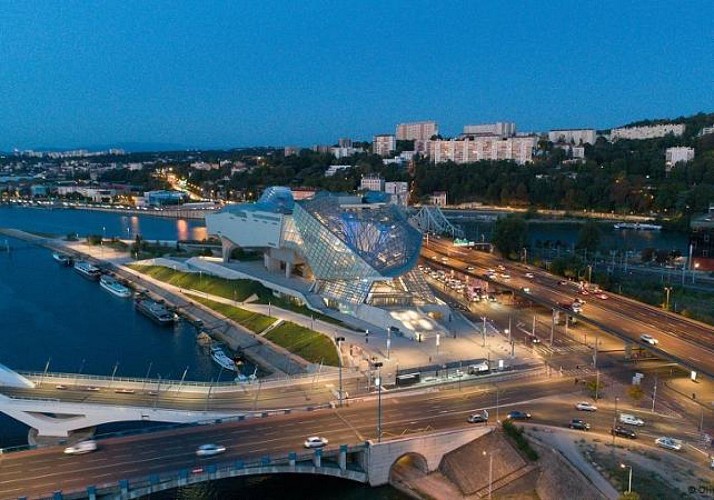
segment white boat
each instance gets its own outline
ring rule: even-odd
[[[662,225],[643,223],[635,223],[622,222],[613,224],[614,229],[625,229],[644,230],[648,230],[657,231],[662,229]]]
[[[108,275],[102,275],[100,279],[100,286],[112,294],[118,297],[123,298],[127,298],[131,297],[132,293],[128,287],[124,285],[114,278]]]
[[[95,281],[99,280],[101,274],[101,270],[95,266],[86,261],[79,260],[75,262],[74,266],[74,270],[78,272],[82,276],[90,280]]]
[[[211,346],[211,358],[224,369],[238,372],[239,369],[235,361],[226,354],[221,347],[217,346]]]
[[[68,267],[72,265],[73,264],[73,260],[71,256],[60,252],[53,252],[52,255],[53,259],[60,264]]]

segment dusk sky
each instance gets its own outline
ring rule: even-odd
[[[437,120],[444,136],[457,135],[464,125],[513,120],[520,131],[545,131],[551,128],[609,128],[640,119],[671,117],[714,111],[714,6],[711,1],[447,1],[224,1],[0,1],[0,150],[48,147],[67,148],[134,143],[162,143],[199,148],[331,144],[340,136],[369,141],[376,133],[393,133],[398,122],[429,119]]]

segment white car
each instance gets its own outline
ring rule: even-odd
[[[304,448],[320,448],[325,446],[328,444],[328,440],[323,437],[313,436],[307,438],[304,443]]]
[[[655,338],[648,334],[644,334],[640,336],[640,340],[647,343],[651,345],[657,345],[659,341]]]
[[[196,451],[196,455],[200,457],[205,457],[217,455],[225,452],[226,450],[225,446],[220,445],[216,444],[204,444],[199,446]]]
[[[575,405],[575,406],[577,410],[584,411],[597,411],[597,406],[591,403],[587,402],[580,402]]]
[[[625,424],[637,426],[644,426],[645,422],[641,419],[633,415],[629,414],[619,414],[619,421]]]
[[[534,279],[534,274],[529,272],[527,272],[526,274],[525,272],[525,277],[528,279]]]
[[[97,450],[97,445],[96,441],[92,440],[84,440],[86,441],[81,441],[74,445],[68,447],[64,449],[64,453],[74,455],[89,453]]]
[[[682,450],[682,445],[683,445],[682,441],[674,438],[666,437],[660,437],[655,440],[656,445],[666,449],[678,451]]]

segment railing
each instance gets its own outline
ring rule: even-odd
[[[365,474],[364,480],[366,481],[366,472],[353,462],[347,461],[345,469],[341,469],[338,462],[334,460],[342,453],[348,454],[366,451],[367,445],[346,446],[342,445],[338,450],[330,450],[327,454],[320,449],[309,453],[299,453],[291,452],[285,457],[276,459],[266,456],[248,461],[238,459],[230,462],[214,463],[190,469],[183,469],[131,479],[122,479],[112,484],[108,483],[89,486],[84,490],[78,490],[67,492],[57,492],[51,496],[41,498],[71,500],[85,498],[91,493],[98,497],[107,496],[115,496],[119,492],[122,496],[130,498],[137,498],[147,492],[154,492],[183,486],[220,478],[234,477],[245,473],[249,474],[251,469],[259,470],[268,467],[290,467],[293,471],[298,471],[306,462],[312,464],[313,459],[318,453],[321,458],[320,467],[310,466],[310,473],[321,470],[328,471],[348,471]],[[291,462],[295,462],[295,470],[291,466]],[[280,472],[291,472],[288,470]]]

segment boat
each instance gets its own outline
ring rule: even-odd
[[[218,364],[223,368],[229,370],[237,372],[239,370],[238,366],[234,360],[230,358],[220,346],[211,346],[211,358]]]
[[[71,256],[60,252],[53,252],[52,254],[52,258],[57,262],[62,265],[68,267],[73,265],[73,260]]]
[[[75,262],[74,266],[74,270],[87,279],[94,281],[99,281],[101,274],[101,270],[95,266],[86,261],[80,260]]]
[[[175,314],[167,309],[165,305],[151,299],[144,297],[140,298],[137,298],[135,302],[135,308],[142,313],[160,325],[171,325],[175,322],[177,318]]]
[[[102,275],[100,278],[100,286],[112,294],[118,297],[123,298],[127,298],[131,297],[132,293],[130,289],[126,286],[121,283],[113,277],[108,275]]]
[[[212,341],[212,339],[208,333],[204,331],[202,331],[197,335],[196,339],[198,344],[204,346],[210,345]]]
[[[657,231],[662,229],[662,225],[643,223],[636,223],[621,222],[613,224],[614,229],[623,229],[646,230]]]

